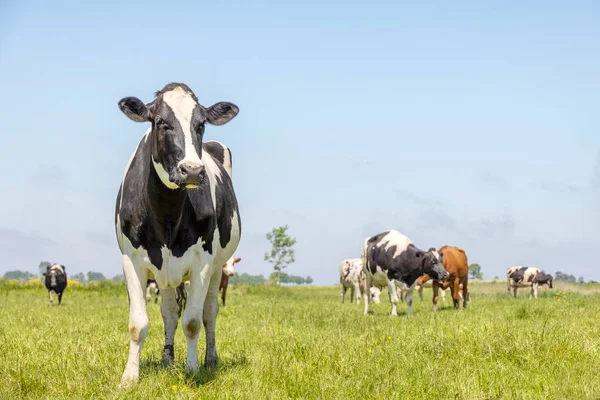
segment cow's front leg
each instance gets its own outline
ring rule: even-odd
[[[218,362],[218,356],[216,348],[216,320],[219,308],[218,301],[218,296],[219,292],[221,269],[216,268],[209,285],[206,299],[204,303],[203,318],[203,324],[205,329],[206,341],[206,348],[204,366],[209,367],[216,365]]]
[[[513,291],[514,295],[513,297],[516,298],[517,296],[517,291],[518,287],[514,287]]]
[[[194,265],[190,273],[190,284],[185,307],[182,318],[182,327],[187,343],[186,369],[193,371],[198,370],[197,346],[198,338],[201,328],[203,316],[204,306],[212,275],[214,275],[213,258],[208,254],[204,252],[200,265]]]
[[[127,386],[139,380],[139,369],[141,350],[148,331],[148,319],[146,309],[145,294],[143,288],[143,284],[147,279],[147,271],[143,268],[134,266],[133,262],[129,256],[123,255],[123,269],[129,297],[129,331],[130,337],[129,354],[127,363],[121,379],[121,386]]]
[[[410,286],[407,293],[405,297],[407,305],[407,315],[410,316],[412,315],[412,303],[413,295],[415,284],[413,283],[414,284]]]
[[[439,290],[441,290],[442,295],[443,299],[445,296],[445,292],[443,288],[439,286],[438,281],[434,280],[433,282],[432,280],[433,303],[433,312],[437,312],[437,306],[439,295]]]
[[[533,283],[531,289],[531,294],[530,298],[534,298],[537,299],[538,287],[539,286],[535,283]]]
[[[458,296],[460,284],[458,275],[457,277],[456,275],[452,281],[450,281],[451,294],[453,299],[454,310],[455,309],[459,310],[459,294]]]
[[[63,292],[61,292],[57,294],[58,298],[58,305],[61,305],[62,298]]]
[[[341,292],[341,303],[343,304],[344,302],[346,290],[345,286],[342,284],[340,284]]]
[[[395,283],[391,280],[388,279],[387,285],[388,287],[388,292],[390,301],[392,305],[391,316],[397,316],[397,305],[399,300],[397,295]]]
[[[52,291],[50,290],[49,292],[48,290],[49,296],[50,305],[52,305],[53,302]]]
[[[167,365],[170,365],[174,360],[174,338],[178,322],[178,306],[176,296],[176,288],[167,288],[163,290],[161,306],[161,313],[164,324],[164,328],[165,340],[162,358],[162,362]]]

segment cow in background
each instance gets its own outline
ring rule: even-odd
[[[219,291],[221,291],[221,297],[223,306],[225,306],[226,300],[226,294],[228,286],[229,278],[233,276],[235,272],[234,267],[235,264],[241,261],[241,258],[237,258],[231,257],[227,262],[227,263],[223,265],[223,272],[221,276],[220,286],[219,287]]]
[[[346,291],[350,288],[350,302],[352,303],[354,298],[356,298],[356,303],[360,305],[360,297],[362,296],[365,289],[365,275],[364,273],[361,259],[357,258],[353,259],[347,259],[342,261],[339,265],[340,284],[341,292],[341,302],[344,303]]]
[[[58,264],[54,264],[47,267],[46,273],[42,274],[45,276],[45,286],[49,294],[50,306],[53,302],[52,292],[57,293],[58,301],[58,305],[62,304],[61,303],[63,293],[67,285],[67,277],[65,267],[66,266]]]
[[[396,290],[396,282],[405,284],[410,288],[406,297],[408,315],[412,315],[412,293],[416,284],[417,278],[426,273],[436,279],[446,280],[449,275],[440,262],[431,252],[424,251],[416,247],[408,237],[395,230],[389,230],[365,239],[362,255],[363,267],[367,280],[366,288],[370,291],[372,286],[387,286],[392,305],[391,316],[397,316],[397,308],[398,298]],[[364,315],[368,314],[369,301],[365,290],[364,299]]]
[[[154,301],[155,305],[157,303],[160,291],[158,285],[154,279],[148,279],[147,281],[146,294],[146,302],[147,302],[151,301],[152,295],[154,295]]]
[[[510,295],[511,287],[514,291],[514,297],[516,297],[518,288],[531,288],[530,298],[537,298],[538,288],[546,284],[551,290],[553,287],[552,285],[553,279],[552,275],[544,273],[542,270],[534,267],[514,266],[507,269],[508,291]]]
[[[433,247],[428,250],[434,252],[441,261],[445,269],[451,275],[445,283],[438,280],[433,280],[432,284],[433,292],[433,311],[437,312],[438,292],[439,289],[445,290],[449,287],[451,290],[455,310],[459,308],[459,298],[463,299],[463,308],[466,308],[469,300],[468,285],[468,261],[464,250],[454,246],[443,246],[436,252]],[[420,287],[431,277],[425,276],[420,278]],[[462,288],[462,296],[458,293]]]

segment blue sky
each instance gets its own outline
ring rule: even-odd
[[[120,256],[114,233],[114,204],[125,164],[147,126],[131,122],[117,108],[118,99],[132,95],[149,102],[155,91],[172,81],[188,83],[205,106],[228,100],[240,106],[240,115],[224,127],[208,127],[205,138],[224,141],[233,151],[234,180],[243,224],[237,272],[269,274],[271,268],[262,260],[268,245],[264,234],[274,226],[286,224],[298,241],[296,263],[289,268],[290,274],[311,275],[317,284],[335,284],[339,260],[359,256],[364,238],[392,228],[407,234],[419,248],[452,244],[465,249],[470,261],[481,263],[485,277],[502,276],[510,265],[534,265],[553,273],[557,270],[600,281],[600,263],[595,253],[600,235],[600,73],[600,7],[597,2],[567,2],[537,1],[501,4],[488,2],[302,2],[294,5],[265,2],[62,2],[11,1],[0,4],[0,114],[3,121],[0,178],[5,185],[0,198],[0,273],[16,268],[36,271],[40,259],[63,263],[71,273],[93,270],[112,276],[121,273]]]

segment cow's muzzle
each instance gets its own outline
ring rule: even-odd
[[[202,181],[205,174],[205,166],[201,163],[189,163],[185,162],[178,166],[178,171],[177,171],[181,178],[181,186],[190,187],[196,187],[200,185]]]

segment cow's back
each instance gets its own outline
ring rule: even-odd
[[[437,251],[442,257],[442,263],[444,267],[451,275],[455,275],[461,277],[468,276],[468,261],[464,250],[454,246],[444,246]]]

